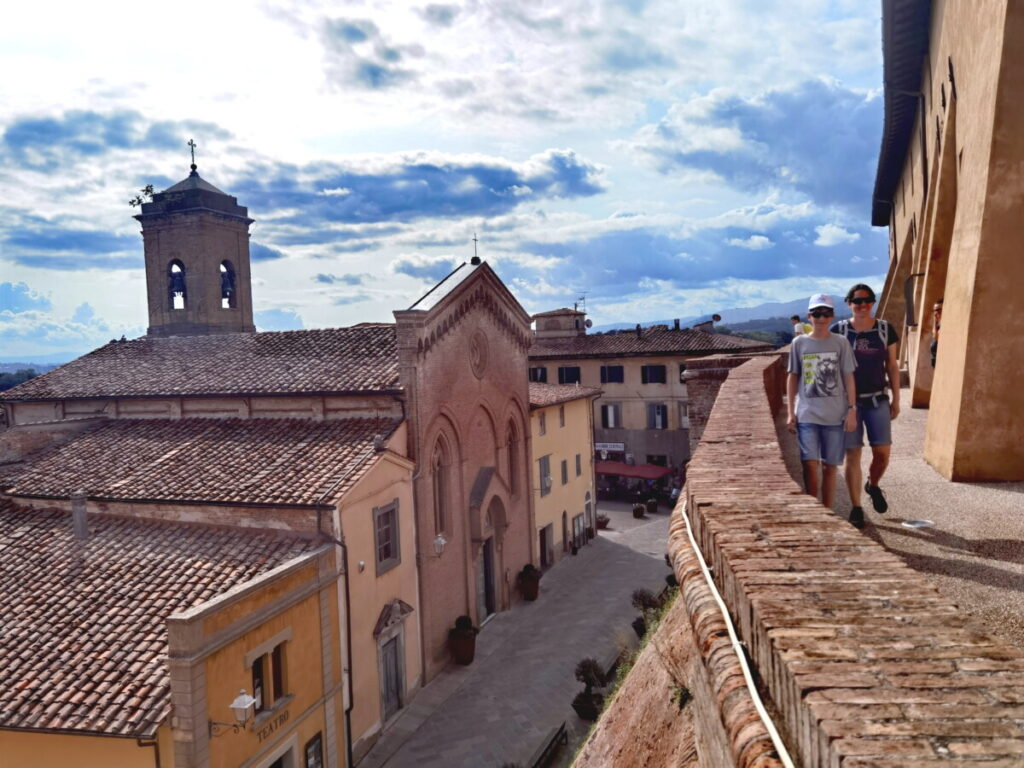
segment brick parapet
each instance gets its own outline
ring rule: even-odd
[[[1024,652],[978,628],[920,574],[802,492],[786,471],[777,440],[772,412],[781,404],[783,369],[779,356],[762,356],[733,369],[719,389],[698,450],[689,465],[687,486],[676,515],[686,509],[697,539],[760,678],[780,716],[776,723],[799,764],[808,768],[876,768],[959,764],[1024,765]],[[670,552],[696,628],[714,624],[713,605],[695,597],[698,588],[677,519],[670,540]],[[749,724],[747,711],[720,694],[719,711],[735,765],[754,766],[731,738]],[[712,667],[713,641],[702,654],[711,683],[723,694],[733,689],[729,663]]]

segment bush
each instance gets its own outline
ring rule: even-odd
[[[653,592],[647,589],[638,589],[633,591],[631,598],[631,602],[634,607],[643,612],[657,610],[660,606],[660,602]]]
[[[604,672],[599,662],[595,659],[591,657],[585,657],[578,662],[575,669],[575,678],[585,686],[585,693],[590,695],[592,688],[601,686],[605,684]]]

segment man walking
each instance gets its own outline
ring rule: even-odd
[[[854,370],[856,365],[850,345],[841,337],[828,331],[834,314],[834,304],[830,295],[818,294],[810,298],[808,316],[812,324],[812,333],[795,337],[790,348],[787,381],[788,430],[798,435],[805,486],[808,494],[817,497],[820,489],[823,504],[831,509],[834,501],[837,467],[844,459],[844,431],[851,431],[856,427]],[[822,472],[819,485],[819,466]]]

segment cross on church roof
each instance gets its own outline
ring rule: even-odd
[[[191,137],[187,143],[190,148],[191,154],[191,170],[195,171],[197,168],[195,161],[195,150],[197,145]]]

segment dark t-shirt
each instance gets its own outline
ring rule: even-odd
[[[887,383],[886,364],[888,354],[879,329],[877,318],[873,327],[866,331],[858,332],[848,323],[846,336],[851,344],[858,366],[854,372],[857,394],[862,395],[884,391]],[[891,345],[899,341],[898,335],[892,325],[889,323],[887,343]],[[829,328],[834,333],[840,333],[838,321]]]

